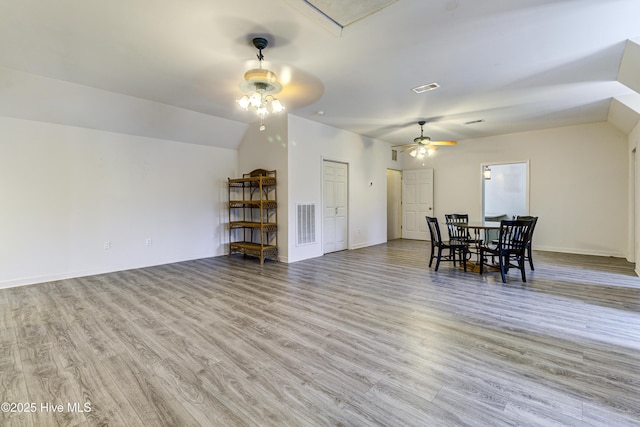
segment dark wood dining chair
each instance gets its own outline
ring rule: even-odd
[[[473,248],[477,247],[480,243],[484,243],[482,239],[472,237],[468,229],[457,227],[461,224],[469,224],[469,218],[468,214],[445,214],[445,222],[447,226],[449,239],[451,242],[458,241],[465,243],[469,248],[469,254]]]
[[[526,259],[528,260],[531,271],[535,270],[532,258],[532,241],[534,233],[535,228],[537,223],[538,217],[534,216],[517,216],[516,219],[521,220],[531,220],[532,224],[530,232],[530,237],[528,243],[527,242]]]
[[[456,255],[458,255],[466,273],[466,262],[468,247],[466,243],[454,240],[444,241],[442,239],[439,224],[437,218],[426,216],[426,218],[431,238],[431,250],[429,264],[431,268],[434,258],[437,258],[435,269],[437,271],[442,260],[448,261],[452,261],[454,266],[456,265]],[[442,255],[444,250],[448,250],[449,254]]]
[[[491,259],[498,257],[499,267],[503,283],[506,283],[506,275],[511,267],[519,269],[521,272],[522,281],[526,283],[525,264],[525,260],[527,245],[530,239],[531,235],[532,220],[502,220],[500,227],[498,241],[496,246],[482,245],[480,248],[480,274],[483,274],[484,269],[484,265],[488,263],[488,255],[491,255]]]

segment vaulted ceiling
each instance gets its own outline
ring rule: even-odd
[[[268,38],[264,64],[277,73],[285,88],[279,96],[289,113],[394,144],[409,142],[419,133],[418,120],[426,120],[425,133],[435,139],[461,139],[608,120],[613,98],[638,94],[617,80],[626,40],[640,36],[640,2],[636,0],[405,0],[374,2],[371,11],[352,11],[352,6],[369,2],[312,1],[314,8],[302,0],[117,0],[108,2],[68,0],[0,0],[0,115],[229,147],[237,145],[247,125],[257,122],[254,114],[239,110],[235,101],[241,95],[239,84],[245,71],[257,65],[256,51],[249,41],[254,35]],[[435,81],[441,87],[418,95],[410,89]],[[334,19],[325,18],[316,8],[326,9]]]

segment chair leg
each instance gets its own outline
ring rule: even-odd
[[[479,274],[481,275],[483,274],[484,258],[484,254],[482,249],[480,249],[479,252],[479,259],[480,265]]]
[[[464,246],[461,250],[461,255],[464,271],[465,272],[467,271],[466,260],[466,253],[467,251],[465,247]]]
[[[532,251],[531,246],[528,246],[527,249],[527,254],[529,262],[529,263],[531,270],[534,270],[534,265],[532,259]]]
[[[501,275],[503,283],[507,283],[506,279],[505,268],[505,260],[508,264],[508,258],[505,258],[508,256],[500,254],[498,257],[499,257],[499,260]]]
[[[526,283],[525,265],[524,258],[524,254],[519,260],[519,267],[521,271],[521,273],[522,281]]]
[[[438,248],[437,260],[435,269],[436,273],[438,271],[441,260],[442,254],[442,249],[443,248],[439,247]]]
[[[431,267],[433,262],[434,256],[434,247],[435,246],[431,245],[430,257],[429,264],[429,268]]]

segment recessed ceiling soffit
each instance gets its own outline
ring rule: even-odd
[[[342,28],[343,28],[368,16],[396,2],[396,0],[343,1],[325,0],[302,0],[318,12]]]

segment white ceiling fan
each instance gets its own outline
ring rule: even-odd
[[[437,141],[431,140],[431,138],[423,135],[423,126],[427,122],[423,120],[418,122],[420,126],[421,134],[419,137],[414,138],[413,143],[407,144],[394,145],[393,147],[406,147],[400,151],[405,152],[411,150],[409,153],[412,157],[422,158],[426,155],[432,155],[438,148],[438,146],[457,145],[457,141]]]

